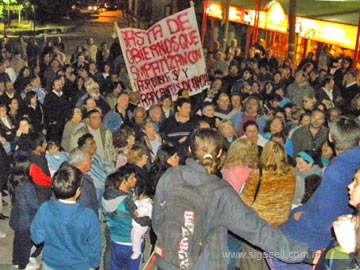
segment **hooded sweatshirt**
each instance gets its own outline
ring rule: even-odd
[[[31,236],[34,243],[37,244],[44,243],[43,260],[48,266],[57,270],[87,270],[90,268],[96,268],[100,266],[101,254],[102,248],[101,244],[100,227],[99,220],[95,213],[90,209],[86,208],[78,203],[68,204],[54,200],[47,202],[43,203],[36,215],[31,225]]]
[[[131,244],[132,216],[131,214],[136,208],[129,211],[128,208],[130,204],[131,199],[128,199],[129,193],[124,192],[111,188],[107,188],[104,193],[102,200],[102,205],[110,232],[110,237],[112,242]]]

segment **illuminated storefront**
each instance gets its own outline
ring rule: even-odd
[[[358,27],[356,26],[310,19],[301,17],[296,17],[296,34],[297,38],[296,55],[296,62],[299,63],[302,58],[309,52],[317,52],[325,44],[330,45],[331,52],[334,56],[345,55],[353,57],[357,46]],[[283,59],[287,57],[288,45],[288,16],[277,1],[272,1],[265,7],[264,11],[259,11],[259,18],[257,27],[265,31],[265,46],[270,47],[274,50],[275,56]],[[229,21],[236,23],[244,24],[253,27],[255,26],[255,15],[256,11],[233,6],[230,6],[229,13]],[[213,18],[222,19],[222,11],[221,4],[206,2],[204,8],[208,16]]]

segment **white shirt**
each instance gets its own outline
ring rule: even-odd
[[[327,89],[323,87],[322,90],[323,88],[323,90],[327,95],[330,99],[332,102],[333,100],[333,89],[329,90],[327,90]]]
[[[5,69],[5,71],[8,75],[10,79],[13,83],[15,82],[17,78],[16,73],[12,67],[9,67]]]

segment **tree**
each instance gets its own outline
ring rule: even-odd
[[[39,20],[44,22],[49,21],[58,20],[59,18],[60,17],[67,16],[69,11],[70,10],[72,5],[76,4],[76,0],[30,0],[31,3],[35,6],[36,10],[36,16]]]

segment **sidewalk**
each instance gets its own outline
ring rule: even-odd
[[[9,221],[8,219],[6,220],[0,220],[0,231],[1,231],[7,234],[7,237],[3,239],[0,239],[0,270],[11,270],[15,269],[12,266],[11,262],[12,258],[13,232],[9,226]],[[3,207],[3,214],[9,217],[11,208],[10,200],[9,196],[7,196],[3,198],[8,204],[8,205]]]

